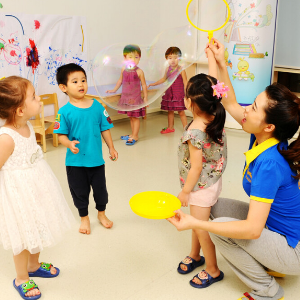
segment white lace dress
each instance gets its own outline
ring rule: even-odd
[[[30,129],[30,137],[26,138],[22,136],[14,130],[4,127],[0,127],[0,135],[7,134],[13,138],[15,145],[13,153],[8,159],[0,170],[0,241],[3,245],[4,249],[12,249],[14,256],[26,249],[33,254],[40,252],[44,247],[53,246],[62,236],[64,232],[70,228],[75,220],[67,204],[58,181],[49,166],[43,158],[43,154],[41,148],[37,145],[34,132],[31,123],[27,122]]]

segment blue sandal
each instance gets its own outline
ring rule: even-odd
[[[13,285],[20,295],[24,300],[35,300],[40,298],[41,296],[41,292],[39,295],[33,296],[25,296],[25,294],[31,290],[35,289],[39,289],[35,282],[34,281],[30,279],[30,280],[18,286],[16,286],[15,282],[15,278],[13,281]]]
[[[56,274],[51,274],[50,270],[53,265],[48,263],[41,262],[41,266],[34,272],[29,272],[29,277],[37,277],[50,278],[57,277],[59,275],[60,271],[59,269],[55,267],[56,271]]]
[[[205,259],[202,255],[199,261],[197,261],[192,258],[188,256],[184,259],[184,260],[180,262],[177,269],[178,273],[183,274],[187,274],[191,272],[196,268],[199,267],[205,263]],[[180,265],[185,265],[187,268],[187,270],[185,271],[181,269]],[[186,259],[190,259],[192,261],[190,262],[185,262]]]
[[[126,140],[126,142],[129,138],[129,135],[124,135],[126,136],[121,136],[121,140]]]
[[[134,145],[137,141],[138,140],[132,139],[128,139],[125,144],[128,145]]]
[[[192,280],[190,280],[190,285],[196,288],[204,288],[208,287],[212,284],[216,282],[220,281],[224,278],[224,274],[221,270],[219,276],[215,278],[211,277],[205,270],[202,270],[201,272],[194,276]],[[201,284],[197,284],[194,282],[193,281],[194,277],[195,279],[196,277],[203,283]],[[206,276],[204,278],[200,278],[199,275],[200,273],[204,273],[202,274]]]

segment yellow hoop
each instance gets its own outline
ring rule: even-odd
[[[193,24],[189,16],[188,11],[190,5],[193,0],[190,0],[186,8],[186,12],[187,18],[190,24],[195,28],[199,30],[204,32],[208,32],[209,42],[213,36],[213,32],[216,31],[217,31],[224,27],[227,23],[230,17],[230,9],[228,3],[224,0],[222,1],[224,2],[226,6],[228,11],[228,15],[226,20],[224,24],[218,28],[213,30],[205,30],[200,28]]]

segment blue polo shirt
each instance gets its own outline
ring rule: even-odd
[[[297,173],[291,169],[288,163],[280,153],[277,148],[279,141],[274,138],[271,138],[262,143],[257,145],[254,135],[251,136],[249,151],[245,152],[246,158],[246,162],[244,170],[243,183],[244,190],[250,198],[252,200],[268,203],[272,203],[269,215],[266,224],[268,229],[285,236],[289,245],[295,249],[300,239],[300,192],[298,180],[293,178]],[[287,149],[288,143],[286,141],[280,143],[280,149]]]
[[[75,140],[81,142],[75,146],[79,148],[78,154],[73,154],[69,148],[67,149],[66,160],[66,166],[89,167],[94,167],[103,165],[105,162],[103,158],[101,132],[109,129],[113,127],[111,120],[106,110],[99,102],[94,99],[92,106],[88,108],[79,108],[68,102],[66,105],[59,109],[56,119],[56,122],[54,128],[54,133],[67,135],[70,141]]]

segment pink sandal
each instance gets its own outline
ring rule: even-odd
[[[159,132],[162,134],[172,133],[175,132],[175,129],[171,129],[167,127],[168,128],[164,128]]]

